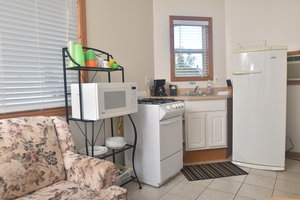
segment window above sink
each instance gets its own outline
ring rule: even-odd
[[[199,17],[177,16],[170,16],[170,41],[171,77],[171,81],[200,81],[211,80],[213,79],[212,44],[212,17]]]

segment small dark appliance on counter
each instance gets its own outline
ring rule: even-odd
[[[170,96],[177,96],[177,85],[173,85],[171,84],[169,85],[170,91]]]
[[[167,96],[166,91],[164,86],[165,84],[165,79],[156,79],[155,81],[154,79],[154,84],[152,90],[153,88],[153,95],[156,96]]]
[[[230,95],[231,93],[232,95],[232,83],[230,79],[227,79],[226,81],[227,85],[227,89]]]

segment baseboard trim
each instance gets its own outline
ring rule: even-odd
[[[201,150],[193,151],[184,151],[184,157],[183,161],[185,164],[188,163],[194,163],[206,161],[219,160],[225,160],[227,157],[227,148],[222,148],[218,149]]]
[[[300,159],[300,152],[287,152],[286,155],[288,157],[296,159]]]

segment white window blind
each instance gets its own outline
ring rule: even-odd
[[[209,25],[207,21],[194,21],[174,20],[174,43],[175,65],[175,77],[204,77],[208,75],[208,25]]]
[[[67,46],[67,40],[77,40],[77,0],[0,0],[0,114],[21,111],[60,107],[64,106],[64,90],[63,77],[62,54],[62,47]],[[76,74],[68,75],[68,83],[73,83],[77,81]]]

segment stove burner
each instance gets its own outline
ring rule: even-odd
[[[179,101],[174,99],[175,98],[142,98],[144,99],[139,99],[138,102],[138,104],[161,104],[174,102]]]

